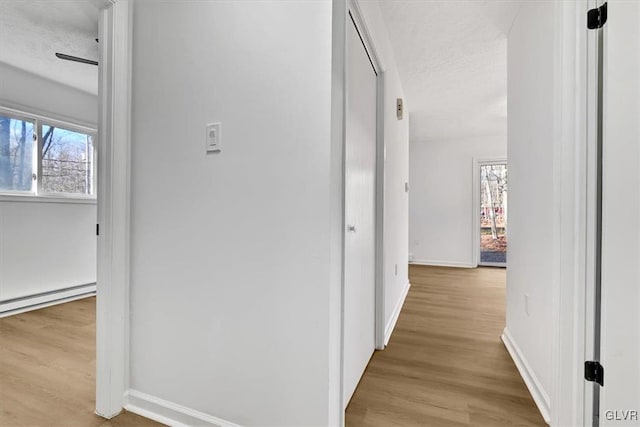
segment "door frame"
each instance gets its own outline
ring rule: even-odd
[[[602,123],[598,123],[598,109],[602,108],[598,99],[599,60],[598,44],[599,30],[585,30],[584,45],[584,79],[583,86],[585,90],[583,110],[584,118],[584,147],[581,156],[583,170],[579,170],[581,183],[584,190],[579,199],[584,210],[581,224],[585,229],[583,240],[584,262],[581,266],[584,285],[581,297],[583,305],[580,309],[584,322],[579,327],[581,343],[580,361],[593,360],[596,352],[596,333],[600,333],[596,326],[596,303],[597,299],[596,288],[601,280],[597,278],[601,266],[598,230],[602,226],[600,209],[598,199],[603,195],[598,187],[599,176],[597,171],[598,141]],[[580,391],[583,399],[583,425],[593,425],[594,410],[599,406],[599,390],[594,383],[589,383],[583,380],[583,387]],[[582,0],[586,9],[596,8],[603,2],[599,0]]]
[[[376,124],[375,209],[375,303],[375,350],[381,350],[385,348],[384,337],[385,326],[384,315],[384,272],[384,192],[385,161],[384,118],[384,65],[378,48],[357,0],[334,0],[334,9],[339,15],[333,17],[339,17],[338,28],[334,25],[334,40],[338,41],[338,46],[334,46],[334,57],[340,58],[333,67],[339,67],[341,78],[341,95],[340,106],[333,109],[339,121],[341,157],[341,269],[340,303],[339,384],[339,410],[340,424],[344,424],[344,415],[346,408],[343,404],[344,368],[344,324],[345,256],[346,231],[345,206],[345,185],[346,167],[345,160],[346,146],[347,98],[346,59],[347,55],[346,30],[352,19],[357,29],[377,75],[376,96]],[[338,130],[334,125],[334,131]]]
[[[554,188],[553,259],[553,322],[552,383],[550,393],[550,425],[587,425],[593,402],[589,384],[584,379],[584,368],[589,342],[593,340],[593,325],[589,319],[593,314],[588,290],[594,279],[594,222],[595,202],[593,197],[595,178],[592,156],[595,142],[592,87],[595,46],[587,31],[587,13],[596,0],[575,0],[574,2],[555,2],[554,67],[554,116],[553,131],[554,135],[553,170]]]
[[[480,263],[480,239],[481,227],[479,213],[479,209],[481,201],[481,186],[480,172],[482,166],[489,165],[508,164],[506,157],[493,157],[491,158],[473,158],[473,177],[472,181],[473,185],[473,210],[473,231],[474,235],[472,240],[474,245],[473,252],[473,265],[476,267],[480,266],[501,267],[506,267],[506,264],[496,263]]]
[[[132,3],[128,0],[89,0],[100,9],[99,26],[99,92],[97,194],[98,211],[97,234],[96,375],[96,414],[108,419],[118,415],[124,407],[125,394],[129,384],[129,271],[130,163],[131,67],[131,15]]]

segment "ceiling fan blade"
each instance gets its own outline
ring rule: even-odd
[[[60,53],[55,53],[56,57],[60,59],[72,61],[87,64],[98,66],[100,64],[96,61],[84,58],[78,57]]]

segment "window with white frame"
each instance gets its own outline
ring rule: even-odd
[[[0,111],[0,193],[10,194],[57,195],[89,197],[94,195],[94,154],[93,145],[94,133],[82,127],[65,124],[43,118],[10,114]]]

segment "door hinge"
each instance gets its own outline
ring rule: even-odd
[[[595,382],[602,386],[603,386],[604,376],[604,369],[602,365],[597,361],[585,361],[585,373],[584,375],[586,380],[591,382]]]
[[[99,236],[99,224],[96,224],[96,235]]]
[[[587,16],[587,25],[588,29],[597,29],[603,27],[607,20],[607,3],[605,2],[602,6],[589,10]]]

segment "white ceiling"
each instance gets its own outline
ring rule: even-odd
[[[56,52],[97,60],[98,56],[98,45],[95,40],[98,36],[98,24],[99,10],[90,0],[0,0],[0,61],[15,67],[90,93],[97,94],[98,82],[98,67],[62,60],[55,57]]]
[[[432,140],[446,140],[485,135],[499,135],[506,133],[506,98],[507,94],[506,55],[506,36],[520,5],[516,1],[422,0],[378,0],[389,33],[410,113],[410,137],[412,142],[422,142]]]

